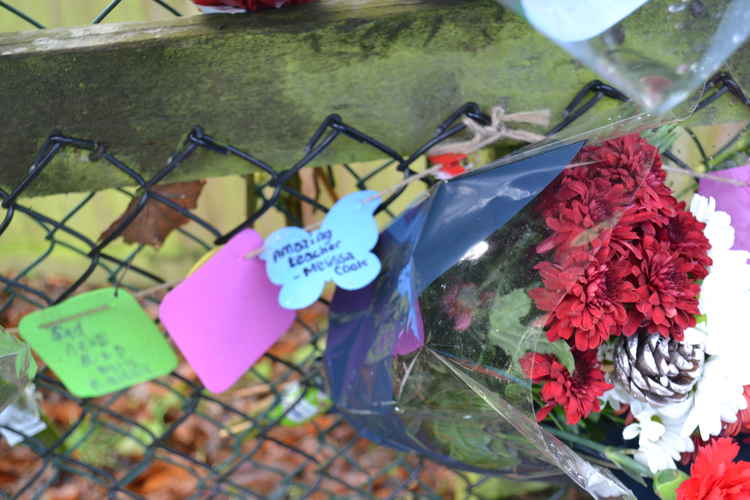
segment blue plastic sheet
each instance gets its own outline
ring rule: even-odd
[[[366,288],[355,291],[337,290],[331,306],[330,328],[325,359],[332,398],[337,408],[365,438],[402,451],[414,451],[453,468],[501,475],[516,479],[541,479],[561,475],[561,470],[598,498],[633,498],[614,477],[594,467],[537,424],[534,418],[531,383],[514,367],[515,354],[535,349],[538,341],[546,341],[537,324],[519,324],[510,341],[486,342],[487,335],[502,334],[503,308],[531,308],[528,297],[517,288],[537,278],[531,250],[543,236],[542,225],[529,205],[571,162],[584,143],[578,142],[550,148],[509,164],[480,169],[435,186],[426,198],[409,208],[382,233],[375,251],[384,266],[380,276]],[[494,329],[492,334],[476,334],[482,329]]]

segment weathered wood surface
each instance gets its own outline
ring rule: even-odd
[[[249,16],[200,16],[163,23],[129,23],[0,35],[0,162],[0,187],[11,188],[25,175],[38,147],[52,130],[104,142],[120,158],[147,177],[159,169],[190,128],[199,123],[210,135],[252,153],[282,170],[300,157],[306,140],[329,113],[340,113],[346,122],[406,153],[431,136],[436,125],[454,108],[471,99],[487,107],[502,102],[512,111],[549,107],[556,117],[576,91],[595,76],[492,0],[330,0],[304,6]],[[91,162],[86,155],[71,151],[59,156],[26,194],[34,195],[97,189],[127,184],[127,178],[102,162]],[[247,164],[206,151],[195,156],[167,179],[182,180],[249,172]],[[381,156],[375,151],[344,138],[320,162],[363,161]],[[720,110],[702,118],[730,120],[744,115],[745,108],[723,99]],[[655,23],[643,22],[641,31],[626,34],[649,42],[666,35]]]

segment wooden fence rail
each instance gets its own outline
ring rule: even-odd
[[[148,176],[159,169],[193,125],[199,124],[216,138],[239,147],[282,169],[300,157],[305,142],[325,116],[336,111],[349,123],[405,153],[429,137],[446,114],[469,99],[487,107],[503,102],[511,111],[550,108],[558,117],[563,106],[594,75],[493,0],[330,0],[304,6],[249,16],[200,16],[159,23],[129,23],[0,35],[0,187],[12,187],[25,175],[37,149],[49,133],[57,128],[67,135],[100,140],[129,165]],[[128,179],[76,152],[65,152],[27,194],[34,195],[100,189],[125,184]],[[169,180],[201,178],[247,172],[247,167],[233,159],[201,152]],[[349,140],[321,159],[321,164],[374,159],[375,152]],[[625,35],[643,43],[669,43],[669,34],[645,15],[638,28]],[[723,100],[717,111],[701,120],[738,120],[747,110],[729,100]],[[676,53],[691,50],[674,42]]]

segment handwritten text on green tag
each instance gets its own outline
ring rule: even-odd
[[[40,310],[23,318],[19,326],[20,334],[58,376],[71,393],[79,397],[98,397],[167,374],[177,366],[176,355],[152,320],[141,307],[133,296],[122,290],[106,288],[79,295],[65,301],[61,304]]]

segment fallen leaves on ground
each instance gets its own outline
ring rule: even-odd
[[[418,498],[423,485],[448,500],[467,500],[461,495],[463,479],[448,469],[429,462],[423,463],[417,474],[412,472],[418,459],[373,444],[362,438],[337,415],[322,415],[296,427],[268,426],[267,412],[278,400],[274,392],[301,376],[285,363],[307,364],[320,352],[311,346],[314,331],[324,328],[327,320],[327,307],[320,303],[299,312],[298,320],[270,350],[280,361],[265,358],[228,392],[213,396],[217,401],[193,399],[194,386],[173,377],[163,377],[163,384],[149,382],[137,385],[116,395],[92,399],[92,404],[108,408],[111,413],[99,413],[94,420],[87,416],[67,441],[73,456],[119,480],[145,460],[150,464],[126,487],[150,500],[179,500],[205,494],[212,484],[207,470],[174,453],[159,447],[144,453],[155,438],[167,437],[163,445],[226,474],[232,482],[263,497],[285,498],[295,489],[313,488],[309,500],[326,500],[330,498]],[[84,500],[104,498],[105,490],[80,475],[63,471],[52,483],[56,468],[48,466],[30,489],[47,488],[42,500]],[[16,492],[33,478],[43,463],[29,448],[21,445],[11,449],[0,438],[0,490],[7,492]],[[81,405],[63,393],[42,388],[42,411],[59,433],[66,432],[82,415]],[[59,279],[28,284],[54,295],[70,285],[69,281]],[[33,308],[18,308],[2,321],[12,327]],[[197,378],[188,364],[182,361],[176,372],[195,384]],[[264,380],[253,373],[262,371]]]
[[[149,197],[144,207],[133,221],[126,228],[121,234],[126,243],[137,243],[159,247],[173,230],[189,222],[189,218],[165,204],[153,198]],[[158,185],[151,188],[153,192],[157,193],[186,209],[193,209],[197,207],[197,202],[206,181],[193,181]],[[124,213],[101,234],[100,241],[109,238],[119,227],[123,220],[129,218],[139,205],[141,196],[136,196],[130,203]]]
[[[196,486],[198,481],[196,476],[187,469],[174,464],[159,461],[154,463],[132,483],[130,489],[135,492],[153,500],[166,500],[186,498],[195,492]]]

